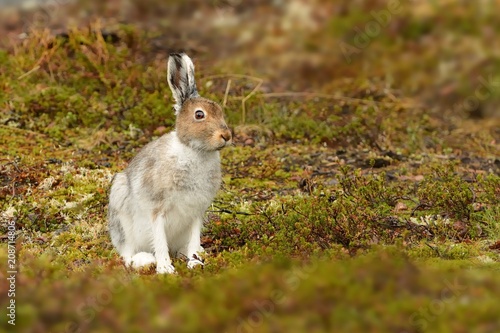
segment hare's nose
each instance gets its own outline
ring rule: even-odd
[[[231,136],[230,132],[225,133],[221,134],[221,138],[226,142],[230,140],[231,140]]]

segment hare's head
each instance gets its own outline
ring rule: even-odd
[[[177,116],[176,123],[176,132],[181,142],[197,150],[210,151],[220,150],[231,143],[232,137],[231,133],[224,119],[222,108],[216,102],[200,97],[197,91],[194,75],[194,66],[190,58],[185,53],[174,53],[170,55],[168,62],[168,82],[173,94],[175,101],[174,108]]]

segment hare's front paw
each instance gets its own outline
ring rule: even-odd
[[[154,264],[156,262],[155,258],[152,253],[143,252],[139,252],[132,257],[131,262],[132,267],[136,269]]]
[[[204,264],[201,260],[194,258],[192,258],[188,260],[187,267],[190,269],[195,268],[193,267],[200,266],[200,264],[203,268]]]
[[[159,274],[171,274],[175,273],[175,269],[172,264],[168,264],[164,263],[166,264],[157,264],[156,272]]]

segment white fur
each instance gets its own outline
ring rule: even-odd
[[[166,190],[169,195],[161,202],[154,202],[148,196],[142,183],[142,170],[140,162],[125,172],[116,175],[110,194],[109,210],[116,210],[123,230],[126,241],[122,244],[112,237],[113,242],[119,252],[124,258],[125,262],[134,266],[143,266],[143,261],[136,262],[138,252],[154,253],[158,273],[172,273],[170,254],[178,254],[191,258],[202,250],[200,243],[200,233],[204,213],[211,203],[220,185],[220,159],[218,151],[208,152],[199,151],[181,143],[174,131],[146,146],[144,152],[154,151],[159,164],[165,163],[166,168],[164,177],[159,176],[155,183],[160,189],[162,178],[168,182],[175,179],[177,175],[182,176],[183,189]],[[154,218],[153,212],[158,210],[162,211]],[[194,262],[187,266],[194,267]],[[176,164],[171,164],[174,159]],[[139,158],[144,157],[139,154]]]
[[[179,81],[169,79],[168,83],[173,95],[175,101],[174,108],[176,116],[179,112],[185,99],[199,96],[196,89],[196,85],[194,75],[194,65],[191,59],[185,54],[181,54],[180,59],[180,67],[173,56],[169,58],[167,67],[168,71],[167,75],[170,79],[172,73],[176,73],[179,79]]]
[[[139,268],[151,265],[156,263],[156,260],[152,253],[144,252],[140,252],[136,254],[131,258],[131,263],[128,265],[130,265],[134,268]]]
[[[188,80],[188,85],[191,86],[196,86],[194,78],[194,65],[191,59],[185,54],[183,54],[182,57],[183,62],[187,69],[188,75],[187,74]]]
[[[197,259],[189,259],[187,266],[187,267],[191,269],[197,266],[204,266],[204,263],[201,261]]]

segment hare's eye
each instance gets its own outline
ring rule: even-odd
[[[196,120],[200,120],[205,118],[205,113],[201,110],[196,110],[195,113],[195,118]]]

